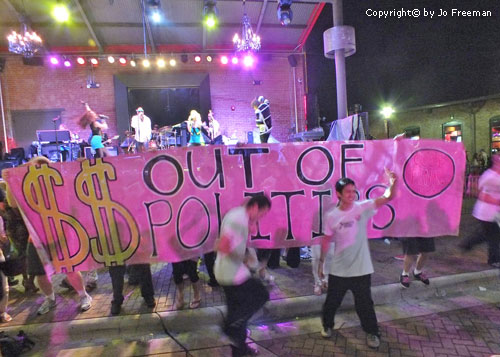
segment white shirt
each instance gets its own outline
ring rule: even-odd
[[[332,240],[335,244],[334,254],[330,268],[329,274],[341,277],[356,277],[374,273],[374,271],[369,249],[367,234],[367,224],[369,220],[375,213],[375,200],[365,200],[367,201],[355,202],[350,210],[344,211],[337,207],[330,210],[325,214],[325,235],[334,235]]]
[[[228,286],[241,285],[251,277],[250,270],[244,262],[249,231],[249,219],[245,207],[242,206],[231,209],[225,216],[222,223],[220,235],[229,238],[231,246],[231,256],[218,250],[214,268],[214,273],[219,284]]]
[[[483,173],[479,179],[478,184],[478,188],[480,192],[483,192],[489,195],[496,200],[500,200],[500,174],[495,171],[491,169],[489,169]],[[495,222],[495,216],[500,215],[500,206],[493,204],[487,203],[478,199],[475,204],[472,215],[476,218],[483,221],[491,222]]]
[[[140,119],[139,115],[134,115],[131,120],[131,127],[135,129],[135,140],[141,143],[149,142],[151,138],[151,122],[150,118],[145,115],[143,116],[143,120]]]

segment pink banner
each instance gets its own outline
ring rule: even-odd
[[[212,250],[224,214],[233,207],[242,204],[247,196],[264,191],[272,200],[272,210],[260,223],[258,231],[253,233],[251,244],[257,247],[289,247],[315,244],[322,233],[324,212],[337,203],[334,186],[338,178],[346,175],[356,182],[360,199],[375,198],[383,193],[388,183],[384,173],[385,166],[396,172],[399,178],[398,196],[378,211],[369,228],[369,237],[428,237],[458,234],[464,182],[465,152],[462,144],[430,140],[374,141],[294,143],[249,145],[239,147],[215,146],[176,149],[102,159],[10,169],[4,173],[9,186],[25,217],[36,245],[46,251],[55,271],[87,270],[105,265],[184,260]]]

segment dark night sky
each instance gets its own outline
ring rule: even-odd
[[[384,101],[393,103],[396,108],[405,108],[471,98],[500,93],[500,0],[404,0],[343,0],[344,24],[355,27],[357,50],[356,54],[346,59],[347,73],[348,107],[360,102],[365,110],[377,109]],[[324,58],[322,38],[323,31],[332,26],[331,5],[326,5],[306,45],[310,93],[317,93],[320,113],[333,120],[336,116],[336,106],[331,104],[336,99],[334,61]],[[422,16],[418,18],[402,17],[375,18],[366,15],[366,10],[419,9],[422,13],[424,8],[438,12],[442,9],[448,11],[448,16],[431,18]],[[490,10],[493,17],[451,17],[451,8],[463,10]]]

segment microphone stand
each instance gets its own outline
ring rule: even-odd
[[[54,129],[55,138],[56,142],[57,154],[58,158],[56,159],[60,162],[62,162],[62,156],[60,152],[60,150],[57,133],[57,120],[61,119],[60,118],[60,116],[57,117],[53,119]]]

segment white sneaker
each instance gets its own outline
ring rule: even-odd
[[[81,298],[80,301],[80,308],[82,311],[86,311],[90,309],[92,305],[92,297],[89,295],[87,294]]]
[[[43,315],[47,313],[53,308],[56,306],[56,300],[53,300],[47,297],[46,297],[44,301],[37,311],[38,316],[39,315]]]
[[[330,338],[332,335],[332,328],[323,328],[321,332],[321,336],[324,338]]]
[[[366,341],[367,341],[367,345],[371,348],[378,348],[380,345],[380,340],[378,336],[376,335],[371,334],[367,334]]]

